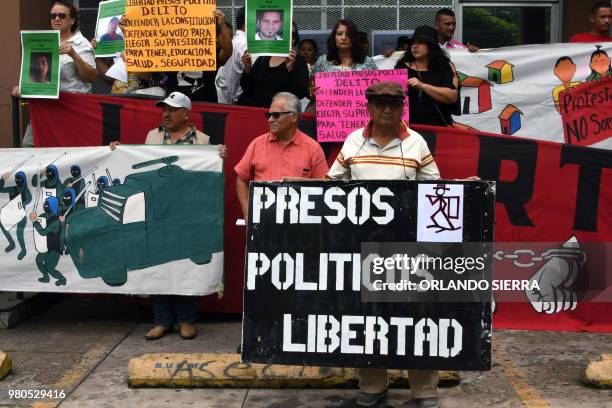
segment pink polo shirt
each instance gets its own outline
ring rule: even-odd
[[[286,177],[301,177],[317,179],[324,179],[329,169],[322,148],[317,142],[297,129],[296,136],[284,147],[272,133],[267,133],[257,137],[250,143],[240,162],[236,165],[234,169],[238,176],[244,180],[267,181],[280,180]]]

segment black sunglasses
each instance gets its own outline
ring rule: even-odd
[[[398,109],[404,106],[404,101],[400,99],[383,99],[373,98],[371,101],[374,106],[379,109],[385,109],[387,106],[393,109]]]
[[[270,119],[270,117],[274,118],[275,119],[279,119],[281,115],[294,113],[296,112],[290,112],[284,111],[286,112],[265,112],[264,114],[266,118],[266,119]]]
[[[56,20],[54,19],[58,18],[61,20],[63,20],[67,18],[68,14],[66,13],[50,13],[50,15],[49,15],[51,20]]]

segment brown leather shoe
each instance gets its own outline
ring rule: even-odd
[[[182,339],[189,340],[194,339],[197,335],[197,331],[194,325],[192,324],[185,323],[181,323],[180,326],[180,335]]]
[[[161,338],[172,331],[172,328],[161,325],[156,325],[150,330],[144,336],[146,340],[156,340]]]

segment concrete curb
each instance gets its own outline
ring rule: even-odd
[[[239,354],[218,354],[214,353],[198,354],[158,353],[144,355],[130,360],[128,367],[128,384],[133,387],[166,387],[170,388],[185,387],[216,388],[356,388],[358,383],[355,369],[349,368],[314,367],[241,363]],[[390,387],[408,387],[407,370],[389,370]],[[458,372],[450,371],[440,371],[439,387],[459,385],[460,379]]]
[[[612,354],[602,354],[600,361],[590,361],[584,373],[584,381],[589,385],[601,388],[612,388]]]
[[[11,371],[12,369],[12,362],[9,356],[5,353],[0,351],[0,380],[4,379]]]
[[[47,310],[50,306],[61,298],[61,294],[41,293],[24,293],[20,296],[15,292],[0,292],[0,329],[8,329],[16,326],[30,317],[37,314],[43,310]]]

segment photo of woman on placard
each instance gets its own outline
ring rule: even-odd
[[[255,40],[276,41],[283,40],[282,36],[283,34],[283,25],[284,10],[256,10],[256,27]]]
[[[51,53],[43,52],[32,52],[30,59],[30,67],[29,74],[31,82],[40,83],[50,83],[51,63]]]

